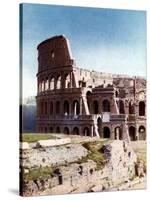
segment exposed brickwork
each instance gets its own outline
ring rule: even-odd
[[[82,69],[77,67],[73,58],[69,44],[69,40],[65,36],[61,35],[62,36],[56,36],[45,41],[39,44],[38,49],[38,64],[39,62],[37,77],[38,90],[37,97],[37,112],[36,125],[37,132],[63,132],[67,134],[74,134],[94,136],[105,137],[109,137],[113,139],[124,139],[128,141],[130,140],[146,139],[146,79],[139,77],[133,77],[122,75],[117,75],[108,73],[104,73]]]

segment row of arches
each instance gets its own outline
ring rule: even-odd
[[[58,101],[54,102],[53,101],[47,102],[48,101],[44,102],[39,102],[38,110],[38,114],[39,116],[43,115],[41,116],[48,115],[54,115],[54,114],[58,115],[62,114],[65,115],[69,115],[71,114],[75,115],[79,115],[80,113],[80,105],[78,101],[79,100],[75,100],[70,104],[68,100],[66,100],[63,102]]]
[[[78,127],[74,127],[71,132],[70,129],[68,127],[64,127],[63,133],[64,131],[64,133],[69,135],[70,134],[76,135],[80,135],[80,131]],[[88,127],[84,127],[82,135],[85,136],[90,136],[90,129]]]
[[[50,127],[45,126],[44,129],[40,128],[39,127],[39,131],[47,133],[49,132],[50,133],[63,133],[69,135],[71,134],[76,135],[80,135],[80,131],[79,127],[77,127],[75,126],[71,131],[70,128],[66,126],[67,127],[61,128],[58,126],[54,129],[51,125]],[[90,136],[90,131],[89,127],[84,127],[82,130],[82,135],[85,136]]]
[[[129,129],[129,136],[131,141],[134,141],[138,139],[141,140],[145,140],[146,138],[146,130],[144,126],[142,124],[138,129],[138,137],[137,139],[136,128],[134,126],[130,126]],[[117,139],[122,140],[123,138],[122,133],[122,129],[120,127],[116,127],[114,131],[114,139]],[[105,138],[109,138],[111,137],[111,133],[110,128],[106,126],[107,127],[103,127],[103,137]]]
[[[68,74],[63,75],[65,76],[58,75],[57,77],[51,76],[52,77],[47,77],[41,81],[38,82],[38,93],[43,92],[49,90],[59,89],[64,88],[70,88],[71,86],[71,78],[70,74],[66,73]]]

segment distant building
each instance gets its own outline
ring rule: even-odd
[[[134,140],[141,140],[146,139],[146,79],[139,77],[133,77],[122,75],[117,75],[87,70],[76,67],[75,61],[72,56],[71,50],[69,45],[69,41],[64,35],[53,37],[44,41],[38,45],[38,69],[37,78],[38,90],[36,99],[37,107],[36,128],[37,132],[43,132],[73,134],[85,136],[96,136],[104,138]]]

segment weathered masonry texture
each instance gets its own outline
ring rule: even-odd
[[[39,44],[38,48],[38,59],[37,88],[38,88],[36,101],[37,103],[37,109],[36,128],[37,132],[43,132],[73,134],[79,135],[94,136],[105,138],[131,140],[141,140],[146,139],[146,79],[139,77],[132,77],[124,75],[118,75],[87,70],[79,68],[76,65],[70,49],[69,41],[65,36],[61,35],[62,36],[56,36],[46,40]]]

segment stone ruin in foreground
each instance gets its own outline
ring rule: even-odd
[[[118,75],[87,70],[76,67],[75,61],[72,56],[71,50],[69,45],[69,41],[65,36],[61,35],[50,38],[44,41],[38,45],[38,65],[37,82],[38,88],[36,100],[37,104],[36,131],[46,133],[48,132],[53,133],[60,133],[90,136],[97,136],[101,138],[122,139],[127,141],[134,140],[146,140],[146,79],[139,77],[132,77],[124,75]]]

